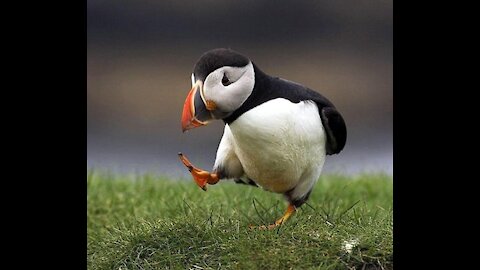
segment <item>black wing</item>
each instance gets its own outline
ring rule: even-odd
[[[339,112],[337,111],[335,107],[324,107],[320,110],[319,106],[320,116],[327,134],[327,144],[326,150],[328,155],[337,154],[343,149],[346,143],[347,132],[345,123],[343,118]]]

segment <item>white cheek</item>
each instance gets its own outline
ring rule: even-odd
[[[192,88],[195,83],[195,80],[193,72],[191,76],[191,80]]]
[[[233,84],[232,84],[225,88],[223,92],[220,96],[221,101],[228,110],[232,111],[236,109],[241,106],[251,93],[251,89],[253,89],[253,85],[248,78],[242,78]]]
[[[253,66],[251,63],[245,67],[246,70],[238,80],[228,86],[224,86],[221,83],[225,67],[211,73],[207,78],[205,82],[204,93],[206,100],[213,100],[217,105],[219,109],[225,112],[232,112],[240,107],[243,103],[250,95],[254,87],[255,79]],[[228,67],[229,69],[233,69],[232,67]]]
[[[218,102],[220,98],[220,97],[225,91],[224,86],[220,83],[218,82],[220,81],[218,72],[213,72],[206,78],[205,83],[203,89],[204,98],[207,100],[212,100],[216,102]]]

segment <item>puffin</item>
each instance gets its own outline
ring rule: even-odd
[[[191,78],[192,87],[185,100],[181,120],[182,132],[205,125],[214,120],[221,120],[225,123],[223,135],[218,147],[213,168],[211,172],[195,167],[183,153],[178,153],[180,159],[190,172],[197,185],[206,191],[208,185],[213,185],[222,180],[232,179],[237,183],[260,187],[267,191],[283,194],[289,204],[283,216],[268,226],[260,225],[259,229],[272,229],[283,224],[301,206],[307,201],[315,184],[320,177],[326,156],[340,153],[346,144],[347,132],[345,121],[340,113],[328,99],[319,93],[300,84],[264,73],[255,63],[245,56],[231,49],[219,48],[205,52],[195,64]]]

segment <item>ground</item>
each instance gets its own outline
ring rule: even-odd
[[[203,191],[190,179],[175,180],[153,175],[118,175],[95,171],[88,171],[87,184],[87,269],[393,269],[392,209],[393,183],[391,176],[380,174],[365,174],[354,176],[328,175],[320,178],[313,191],[307,204],[303,205],[291,219],[277,229],[268,231],[249,229],[249,225],[269,224],[282,215],[287,204],[281,195],[268,192],[251,186],[235,184],[231,181],[223,181]]]

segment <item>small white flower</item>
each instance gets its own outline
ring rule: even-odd
[[[353,248],[358,244],[358,240],[357,239],[353,239],[355,240],[345,241],[343,243],[343,248],[346,252],[350,254],[351,253]]]

